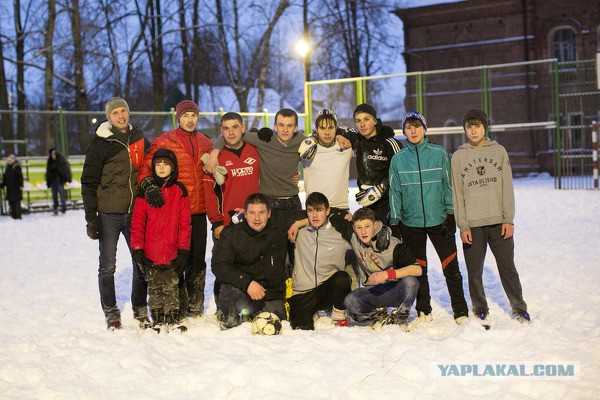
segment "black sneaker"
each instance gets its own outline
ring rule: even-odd
[[[380,308],[375,309],[371,317],[371,318],[374,322],[373,321],[373,326],[383,326],[388,325],[393,323],[393,320],[391,316],[387,311],[388,310],[384,307],[380,307]]]
[[[146,316],[142,317],[137,317],[136,320],[138,320],[140,329],[146,329],[152,326],[150,319]]]

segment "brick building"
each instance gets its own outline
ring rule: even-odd
[[[554,120],[552,62],[541,62],[537,64],[494,67],[499,64],[518,63],[555,58],[559,60],[557,67],[560,119],[572,146],[588,146],[588,140],[578,127],[600,119],[598,95],[586,96],[572,95],[596,90],[595,64],[584,60],[593,60],[600,49],[600,2],[596,0],[472,0],[460,2],[405,9],[393,11],[404,23],[404,57],[408,72],[442,70],[458,68],[490,66],[485,68],[410,76],[406,85],[406,108],[411,109],[422,103],[429,125],[438,127],[460,125],[463,113],[469,108],[487,108],[494,124],[510,124],[535,123]],[[536,128],[491,133],[506,147],[517,170],[551,170],[547,158],[553,147],[553,129]],[[459,135],[445,135],[432,140],[444,145],[452,152],[465,139]],[[416,95],[418,85],[425,94],[420,103]]]

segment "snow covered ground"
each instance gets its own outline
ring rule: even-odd
[[[600,279],[598,255],[600,247],[600,193],[591,191],[555,191],[550,177],[516,179],[517,214],[516,221],[516,260],[533,323],[523,326],[511,318],[509,304],[502,290],[492,256],[486,260],[484,279],[494,325],[489,332],[473,321],[459,327],[453,322],[447,290],[434,251],[429,251],[434,320],[407,333],[392,325],[375,331],[364,328],[331,328],[323,317],[314,332],[292,331],[286,321],[281,336],[267,337],[251,336],[249,324],[221,333],[213,316],[212,274],[207,281],[208,315],[189,324],[189,332],[159,335],[151,331],[139,331],[133,321],[129,299],[131,266],[124,243],[120,246],[116,279],[119,305],[123,312],[124,330],[107,332],[98,299],[97,278],[98,243],[86,238],[83,211],[70,211],[63,218],[45,214],[25,215],[22,222],[0,217],[0,319],[4,327],[0,332],[0,399],[134,399],[141,398],[272,399],[489,398],[598,399],[600,362]],[[438,365],[459,364],[518,364],[578,365],[574,379],[548,379],[504,377],[443,377]],[[461,270],[467,278],[460,253]]]

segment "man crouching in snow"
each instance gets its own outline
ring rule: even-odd
[[[354,213],[351,224],[345,221],[342,231],[344,238],[349,241],[357,257],[360,277],[363,286],[353,291],[347,295],[344,301],[348,316],[353,320],[355,325],[390,324],[397,324],[406,328],[410,309],[415,300],[418,289],[418,281],[417,276],[421,275],[422,270],[409,248],[398,239],[392,236],[390,229],[384,226],[380,221],[376,221],[374,211],[368,208],[361,208]],[[387,307],[394,307],[395,309],[388,315]]]
[[[305,219],[305,211],[274,212],[272,216],[268,198],[259,192],[247,197],[244,205],[245,217],[242,222],[225,227],[220,235],[220,239],[214,243],[212,259],[212,269],[216,279],[221,283],[217,300],[218,309],[222,312],[220,319],[221,329],[229,329],[251,320],[262,311],[274,312],[282,321],[286,318],[285,303],[285,260],[287,252],[287,231],[296,220]]]

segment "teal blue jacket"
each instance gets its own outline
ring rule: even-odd
[[[390,188],[389,192],[390,214],[390,224],[397,224],[399,220],[404,224],[411,227],[432,227],[442,224],[447,214],[453,214],[450,164],[447,150],[441,146],[428,142],[427,136],[418,146],[406,141],[406,146],[393,156],[389,171]]]

